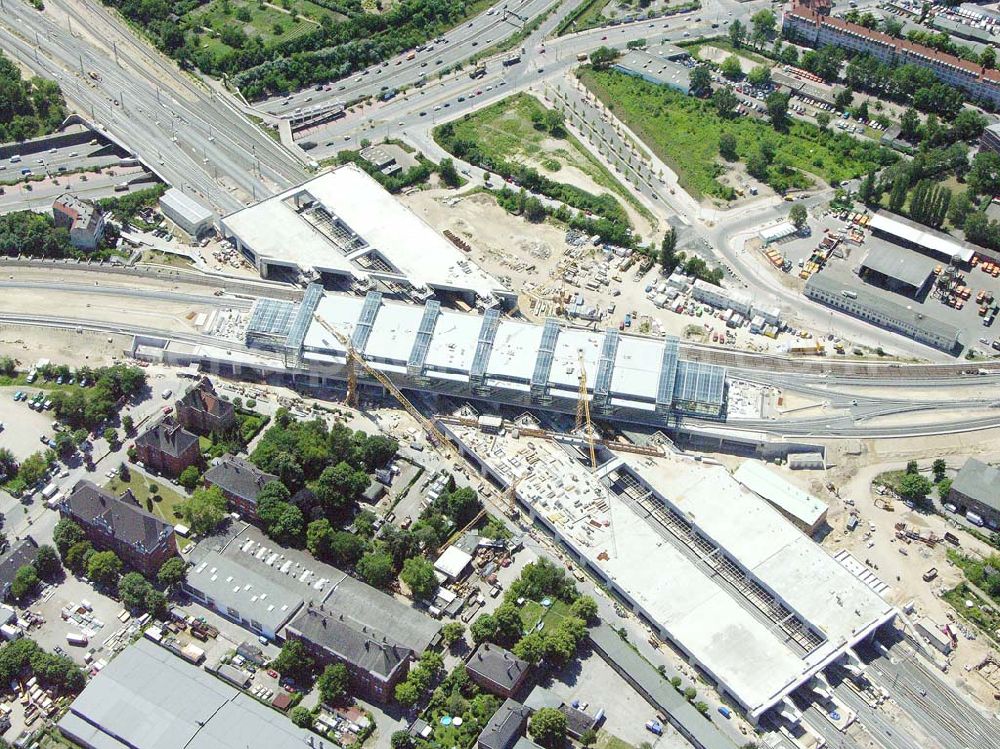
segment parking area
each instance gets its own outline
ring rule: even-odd
[[[119,618],[123,609],[120,603],[98,592],[90,585],[68,574],[63,581],[49,589],[39,600],[29,607],[30,611],[40,614],[45,619],[45,625],[32,631],[30,635],[40,646],[49,651],[62,652],[84,667],[95,661],[110,656],[110,649],[106,643],[118,631],[127,625],[129,619]],[[87,639],[86,644],[73,645],[68,642],[67,635],[84,635]]]
[[[568,704],[579,701],[581,709],[592,715],[602,708],[605,712],[605,719],[601,730],[633,746],[639,746],[647,742],[657,747],[682,749],[691,746],[678,732],[667,724],[662,736],[656,736],[645,729],[645,722],[655,719],[656,712],[643,697],[639,694],[597,654],[587,650],[582,656],[540,683],[538,688],[547,690]]]
[[[0,446],[11,450],[18,461],[23,460],[33,453],[44,447],[40,441],[40,436],[54,437],[52,426],[55,421],[51,411],[39,412],[29,408],[26,401],[14,401],[15,392],[21,391],[34,398],[39,388],[28,387],[0,387],[0,423],[4,424],[0,436]]]

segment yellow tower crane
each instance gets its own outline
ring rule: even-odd
[[[579,385],[578,400],[576,412],[575,431],[578,432],[585,427],[585,435],[588,442],[591,465],[591,470],[596,470],[597,466],[594,437],[594,433],[591,421],[585,364],[582,350],[579,354]]]
[[[518,476],[513,478],[506,490],[504,495],[505,503],[505,509],[508,517],[515,519],[518,515],[516,503],[516,490],[523,477]]]
[[[431,444],[441,452],[446,460],[452,460],[461,465],[466,463],[466,459],[442,433],[432,421],[424,416],[386,375],[368,364],[366,360],[355,350],[347,336],[333,328],[317,314],[313,317],[323,328],[337,339],[346,348],[347,370],[347,403],[353,406],[357,401],[357,375],[355,365],[359,366],[371,377],[383,385],[408,413],[424,430]]]

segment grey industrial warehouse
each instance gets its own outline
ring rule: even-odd
[[[714,685],[755,723],[770,710],[777,716],[797,713],[788,696],[796,690],[826,690],[824,670],[835,662],[849,669],[863,668],[852,648],[895,619],[897,611],[857,575],[853,567],[830,556],[757,495],[742,487],[726,469],[669,452],[665,457],[613,456],[593,474],[582,468],[578,448],[524,435],[480,433],[476,428],[446,422],[447,434],[493,484],[506,488],[517,477],[516,497],[531,519],[545,526],[568,550],[571,556],[613,590],[657,635],[689,660],[701,677]]]
[[[960,341],[958,328],[910,307],[881,297],[864,288],[840,282],[823,273],[811,275],[805,286],[805,297],[894,332],[899,333],[921,343],[953,354],[958,352]]]
[[[973,515],[970,519],[979,521],[992,529],[1000,529],[1000,470],[974,458],[969,458],[952,483],[947,502],[953,505],[961,512]]]
[[[212,230],[215,220],[215,215],[208,209],[176,188],[169,188],[160,199],[159,204],[160,209],[164,216],[189,236],[196,238]]]
[[[66,738],[88,749],[164,749],[178,747],[189,749],[245,749],[249,746],[285,747],[306,745],[310,733],[294,726],[287,717],[146,639],[140,639],[117,656],[91,681],[59,722],[59,729]]]

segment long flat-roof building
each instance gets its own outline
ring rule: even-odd
[[[91,680],[57,724],[63,736],[88,749],[268,749],[306,746],[311,740],[311,732],[295,727],[284,715],[146,639],[140,639],[117,656]]]
[[[317,301],[315,314],[329,326],[351,339],[352,346],[376,367],[392,375],[398,386],[527,406],[540,405],[575,413],[578,396],[581,357],[594,398],[593,408],[602,415],[627,414],[648,421],[663,422],[666,415],[678,411],[719,417],[724,407],[725,368],[678,358],[678,338],[657,339],[623,335],[613,328],[602,332],[566,327],[552,317],[542,325],[503,317],[496,309],[482,315],[461,313],[444,308],[432,300],[422,307],[388,301],[375,291],[365,298],[328,294]],[[301,358],[316,375],[344,379],[345,346],[321,324],[312,323],[302,338]]]
[[[748,460],[741,464],[733,474],[735,479],[748,489],[767,501],[787,518],[808,534],[813,534],[825,523],[828,506],[816,497],[792,484],[778,474],[759,462]]]
[[[877,30],[869,29],[862,25],[829,15],[830,0],[796,0],[783,15],[782,28],[787,38],[819,48],[829,44],[857,53],[870,54],[881,62],[898,65],[911,64],[930,69],[942,83],[960,88],[972,99],[987,102],[995,106],[1000,104],[1000,72],[965,60],[954,55],[905,39],[896,38]]]
[[[687,456],[671,454],[663,458],[614,456],[593,474],[582,468],[576,452],[553,442],[519,435],[484,435],[469,426],[443,425],[489,480],[502,487],[520,477],[515,496],[532,520],[543,524],[568,550],[571,556],[609,586],[663,640],[669,643],[755,722],[770,709],[784,709],[789,693],[812,685],[832,663],[859,664],[851,649],[897,616],[894,608],[757,495],[742,487],[724,467],[706,465]]]
[[[958,353],[960,343],[959,328],[905,305],[880,297],[867,289],[840,282],[823,273],[812,274],[806,284],[804,291],[806,297],[860,319],[910,338],[918,342],[952,354]]]
[[[968,264],[976,250],[974,246],[901,216],[884,211],[876,211],[871,216],[869,226],[875,236],[881,236],[904,246],[912,248],[945,262],[956,261]]]
[[[188,235],[196,238],[212,229],[215,222],[215,217],[214,213],[177,188],[169,188],[159,200],[159,206],[162,214]]]
[[[617,70],[631,76],[640,78],[648,82],[658,85],[664,85],[685,94],[689,94],[690,84],[690,68],[658,52],[649,52],[642,50],[631,50],[618,59],[612,67]]]
[[[478,307],[513,306],[517,297],[496,279],[479,268],[458,248],[390,194],[359,166],[349,163],[223,218],[220,227],[265,278],[280,269],[320,279],[369,283],[377,280],[409,288],[414,298],[425,299],[435,294],[454,295]]]
[[[282,629],[302,607],[304,602],[300,594],[296,591],[264,577],[251,568],[245,566],[216,552],[209,552],[200,558],[189,570],[183,586],[184,591],[206,607],[213,609],[221,615],[251,630],[255,634],[274,640]]]

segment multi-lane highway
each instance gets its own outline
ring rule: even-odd
[[[22,0],[6,0],[4,13],[0,13],[0,47],[38,74],[59,82],[68,101],[124,143],[168,181],[219,212],[228,212],[304,178],[306,171],[299,160],[242,115],[227,99],[196,82],[116,19],[112,13],[93,0],[49,0],[41,13]]]

